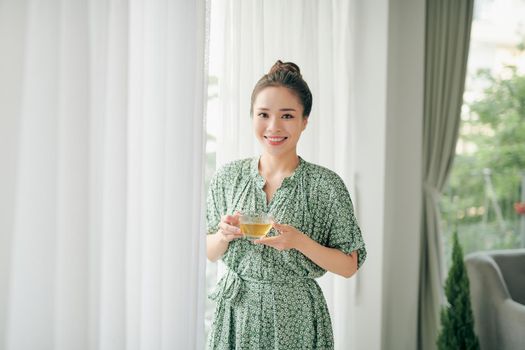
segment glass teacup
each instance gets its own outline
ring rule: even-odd
[[[240,226],[241,231],[245,234],[245,237],[249,240],[253,240],[261,238],[265,236],[269,232],[272,227],[272,221],[273,219],[271,215],[264,213],[242,213],[239,218]]]

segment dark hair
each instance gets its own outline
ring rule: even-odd
[[[253,105],[259,92],[268,87],[285,87],[287,88],[298,97],[303,107],[303,116],[308,117],[311,111],[312,103],[312,94],[306,82],[304,81],[300,72],[300,68],[294,63],[290,62],[283,62],[279,60],[272,66],[269,72],[262,77],[257,83],[254,88],[251,97],[251,101],[250,114],[253,115]]]

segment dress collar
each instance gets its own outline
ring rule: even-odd
[[[304,170],[306,166],[307,162],[303,160],[299,155],[299,163],[294,172],[288,177],[284,178],[281,187],[284,187],[297,181],[300,177]],[[252,177],[255,181],[258,187],[262,189],[265,183],[265,180],[259,172],[258,168],[260,156],[255,156],[251,162],[250,173]]]

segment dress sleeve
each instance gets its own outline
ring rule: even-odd
[[[331,186],[332,190],[330,194],[330,202],[328,216],[328,224],[329,228],[328,245],[329,247],[338,249],[347,254],[358,251],[358,269],[362,265],[366,258],[366,250],[359,225],[354,214],[353,204],[349,193],[342,179],[338,177]]]
[[[225,199],[224,196],[224,189],[221,183],[220,174],[218,171],[213,177],[209,185],[206,203],[206,214],[207,234],[212,234],[217,232],[218,228],[224,208]]]

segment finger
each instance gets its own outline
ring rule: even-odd
[[[265,245],[269,245],[265,243],[267,242],[264,242],[264,239],[255,239],[257,240],[253,240],[252,242],[257,245],[262,245],[260,244]]]
[[[221,218],[221,222],[228,223],[231,221],[232,217],[231,215],[223,215]]]
[[[238,224],[238,216],[232,215],[224,215],[221,219],[221,221],[230,225],[237,226]]]
[[[279,231],[286,230],[288,226],[289,225],[281,224],[274,222],[273,225],[273,227]]]
[[[256,244],[260,244],[271,245],[275,243],[275,241],[279,239],[279,237],[275,237],[276,236],[272,237],[266,237],[252,241]]]
[[[243,236],[242,232],[241,234],[234,234],[222,231],[221,229],[220,232],[223,240],[227,242],[230,242],[234,240],[242,237]]]
[[[233,226],[239,226],[240,221],[239,220],[239,219],[242,214],[238,211],[237,211],[232,215],[226,215],[224,216],[225,220],[224,221],[229,224]]]
[[[223,232],[223,234],[230,236],[234,238],[240,238],[245,236],[245,234],[241,231],[239,227],[226,224],[227,223],[220,223],[219,226],[220,228]]]
[[[232,225],[239,226],[240,222],[240,218],[241,214],[240,212],[236,211],[233,216],[231,216],[230,224]]]
[[[277,234],[273,237],[278,237],[282,234],[286,232],[288,232],[279,227],[275,227],[274,229],[276,233]]]
[[[276,240],[275,241],[268,238],[264,238],[266,239],[261,239],[253,242],[256,244],[260,244],[265,245],[272,248],[280,251],[283,250],[282,245],[282,243]],[[275,237],[270,237],[273,238],[277,238]]]
[[[239,232],[235,233],[234,234],[235,237],[238,238],[243,237],[246,235],[241,231],[239,229]]]
[[[233,236],[230,234],[229,234],[221,229],[219,229],[218,233],[220,236],[222,241],[229,242],[233,239]]]
[[[220,229],[227,233],[237,235],[241,232],[239,228],[235,226],[232,226],[226,223],[222,222],[219,224]]]

